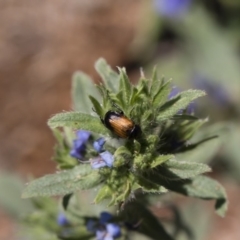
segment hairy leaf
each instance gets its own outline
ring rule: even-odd
[[[125,105],[122,106],[125,108],[129,103],[130,98],[132,93],[132,86],[126,73],[126,70],[123,68],[118,68],[118,69],[120,73],[120,87],[119,85],[122,95],[121,93],[122,100],[121,98],[121,103]]]
[[[200,90],[189,90],[181,93],[174,98],[165,103],[162,107],[160,107],[157,119],[158,121],[162,121],[167,119],[173,116],[179,111],[186,108],[191,102],[197,98],[198,98],[205,95],[205,92]]]
[[[66,113],[61,113],[57,114],[51,118],[49,119],[48,124],[51,128],[62,127],[71,127],[75,129],[83,129],[89,131],[90,131],[101,134],[108,134],[109,132],[103,125],[100,120],[99,118],[87,114],[76,112],[64,112]]]
[[[94,200],[94,204],[95,202],[96,204],[100,202],[105,199],[110,198],[113,196],[113,192],[111,190],[109,186],[106,185],[104,186],[98,191],[97,195]]]
[[[107,63],[105,59],[101,58],[100,59],[99,58],[95,64],[95,68],[97,72],[98,72],[107,88],[115,93],[118,91],[119,85],[120,76],[114,71],[112,69]]]
[[[169,94],[171,90],[171,89],[170,85],[171,81],[172,80],[168,81],[162,85],[161,86],[157,93],[154,95],[153,96],[153,104],[155,107],[159,107],[160,106],[166,101]]]
[[[96,186],[100,184],[103,178],[98,171],[92,170],[90,165],[86,164],[82,164],[70,170],[66,170],[55,174],[50,174],[30,182],[24,190],[22,196],[24,198],[34,197],[41,196],[49,196],[64,195],[75,192],[75,191],[80,190],[89,189]]]
[[[159,174],[150,174],[152,175],[148,175],[149,179],[153,182],[165,187],[167,189],[184,195],[198,198],[206,200],[216,200],[215,208],[217,213],[221,216],[224,216],[227,210],[227,196],[225,191],[223,187],[216,181],[208,177],[204,176],[198,176],[192,179],[182,179],[182,181],[177,181],[169,179],[164,177]]]
[[[93,111],[95,111],[98,115],[102,117],[104,116],[104,112],[100,104],[95,97],[94,97],[90,95],[89,94],[89,98],[93,106]]]
[[[72,82],[72,93],[73,107],[75,111],[77,111],[90,114],[92,112],[91,103],[89,99],[88,95],[91,94],[98,100],[100,100],[100,95],[95,86],[92,80],[89,76],[82,72],[76,72],[73,77]]]
[[[151,163],[151,168],[154,168],[160,165],[169,160],[174,158],[174,155],[161,155],[159,156],[154,159],[153,160]]]
[[[150,81],[149,91],[151,96],[155,96],[160,90],[162,86],[164,83],[164,78],[163,78],[160,80],[159,80],[156,66],[154,66],[152,73],[152,75]]]
[[[218,214],[223,217],[225,214],[227,210],[227,196],[225,191],[223,187],[216,181],[208,177],[204,176],[197,176],[197,177],[191,180],[181,181],[183,182],[177,181],[179,182],[171,181],[162,181],[161,184],[168,189],[179,193],[188,196],[195,197],[207,200],[216,199],[215,209],[216,209],[217,214]]]
[[[182,161],[178,161],[174,159],[169,159],[171,160],[167,161],[158,167],[157,174],[161,175],[163,178],[171,180],[176,180],[187,179],[192,178],[200,174],[211,171],[211,168],[207,165],[200,163]]]

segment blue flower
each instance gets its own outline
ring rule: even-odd
[[[180,17],[186,13],[189,10],[192,0],[154,0],[154,6],[156,10],[160,15],[171,18],[176,18]]]
[[[105,151],[101,153],[100,152],[99,156],[93,159],[91,159],[91,165],[93,169],[96,169],[101,168],[106,166],[108,167],[112,167],[113,165],[114,159],[114,157],[110,152],[106,151]]]
[[[86,144],[89,139],[91,135],[91,133],[87,131],[83,130],[76,131],[77,139],[73,140],[73,146],[70,152],[70,155],[75,158],[80,159],[82,158],[86,148]]]
[[[64,213],[62,213],[62,212],[58,214],[57,218],[57,222],[59,226],[65,226],[69,224],[69,222],[66,217]]]
[[[108,223],[106,226],[106,230],[108,234],[109,235],[114,238],[117,238],[121,236],[121,229],[119,225],[115,223]]]
[[[90,160],[92,168],[95,169],[97,169],[107,166],[105,161],[100,157],[96,157],[96,158]]]
[[[100,154],[101,158],[105,161],[107,166],[110,167],[112,167],[113,166],[114,158],[112,154],[110,152],[106,151],[101,153]]]
[[[89,231],[93,233],[94,232],[95,232],[97,240],[113,240],[121,236],[121,230],[120,226],[116,223],[113,223],[109,222],[113,219],[113,215],[107,212],[101,212],[100,217],[98,221],[95,219],[89,219],[87,222],[86,226],[88,230]]]
[[[96,232],[96,239],[99,240],[112,240],[120,237],[121,235],[121,229],[119,225],[115,223],[110,223],[106,224],[106,225],[104,229],[98,229]]]
[[[78,139],[80,139],[85,142],[87,142],[89,139],[91,135],[91,132],[83,130],[78,130],[76,133]]]
[[[113,215],[108,212],[101,212],[100,217],[100,222],[101,224],[105,224],[109,222],[113,217]]]
[[[94,140],[93,146],[96,151],[100,153],[101,152],[102,152],[104,144],[105,144],[105,139],[104,138],[101,138],[97,139],[95,142]]]
[[[96,233],[96,239],[99,240],[104,240],[104,239],[106,235],[106,231],[103,229],[99,230],[97,230]]]

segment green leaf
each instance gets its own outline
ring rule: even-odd
[[[107,88],[115,93],[117,92],[119,88],[119,84],[120,76],[114,71],[112,69],[107,63],[105,59],[101,58],[96,61],[95,66],[96,71],[98,72]]]
[[[193,136],[197,131],[200,127],[208,121],[208,119],[200,119],[196,121],[190,121],[192,122],[187,121],[183,123],[183,124],[179,126],[179,134],[181,137],[181,141],[186,141],[193,137]]]
[[[114,153],[114,157],[123,156],[127,159],[125,160],[129,160],[132,159],[133,155],[132,157],[132,154],[127,147],[123,146],[119,146],[121,147],[118,147],[116,151]]]
[[[130,195],[131,191],[132,183],[131,185],[130,181],[126,181],[123,187],[124,187],[121,195],[120,193],[116,198],[115,200],[114,198],[114,205],[120,203],[124,202],[128,197]],[[111,203],[108,205],[111,206]]]
[[[95,202],[96,204],[100,202],[105,199],[113,197],[113,193],[110,188],[109,186],[105,185],[98,191],[97,195],[94,200],[94,204]]]
[[[131,106],[136,102],[138,97],[139,97],[139,93],[140,93],[137,88],[133,86],[132,89],[132,93],[130,97],[129,104]]]
[[[115,97],[114,101],[118,107],[119,106],[122,110],[123,108],[125,113],[126,113],[126,108],[125,108],[127,105],[125,101],[124,96],[123,90],[119,90]]]
[[[167,120],[167,119],[172,117],[173,116],[180,110],[184,109],[195,99],[205,95],[205,92],[200,90],[189,90],[181,93],[179,95],[165,103],[159,110],[158,116],[157,119],[159,121]]]
[[[170,86],[171,80],[170,80],[165,83],[161,85],[160,89],[158,91],[154,96],[153,94],[153,104],[155,107],[159,107],[160,106],[166,101],[169,94],[171,90]]]
[[[157,185],[159,184],[154,183],[150,180],[144,177],[140,174],[138,174],[135,172],[134,171],[135,180],[138,182],[133,185],[132,190],[136,190],[140,188],[145,192],[152,193],[164,193],[167,191],[164,187]]]
[[[95,98],[90,95],[89,94],[89,98],[92,103],[94,111],[100,116],[102,117],[104,116],[104,112],[100,104],[96,99],[97,98]]]
[[[174,155],[161,155],[159,156],[154,159],[153,160],[151,163],[150,168],[154,168],[173,158],[174,158]]]
[[[149,91],[151,96],[155,96],[160,90],[163,84],[163,78],[162,81],[159,80],[157,72],[157,68],[155,65],[152,72],[151,80],[150,78],[150,84]]]
[[[174,159],[169,159],[171,160],[167,161],[158,167],[158,169],[157,174],[161,175],[163,178],[173,180],[187,179],[192,178],[198,175],[204,173],[209,172],[212,170],[211,169],[208,165],[200,163],[182,161],[178,161]]]
[[[98,171],[92,170],[90,164],[82,164],[70,170],[66,170],[55,174],[50,174],[35,180],[29,183],[22,193],[22,197],[25,198],[41,196],[49,196],[64,195],[75,192],[75,191],[80,190],[89,189],[94,187],[100,184],[103,178]]]
[[[123,104],[123,108],[126,108],[124,107],[128,106],[132,92],[132,86],[124,68],[118,68],[118,69],[120,73],[120,84],[119,88],[120,88],[122,95],[121,93],[122,100],[121,98],[121,102],[125,104],[124,106]]]
[[[147,96],[147,99],[150,95],[149,88],[149,79],[147,79],[143,77],[141,77],[137,86],[136,86],[140,94],[146,98]]]
[[[192,180],[188,180],[180,182],[165,180],[167,181],[161,181],[161,184],[168,189],[179,193],[188,196],[200,198],[206,200],[216,199],[215,207],[217,214],[218,214],[223,217],[225,214],[227,210],[227,196],[225,191],[223,187],[216,181],[208,177],[204,176],[198,176]]]
[[[67,112],[65,113],[61,113],[57,114],[51,118],[49,119],[48,124],[51,128],[64,127],[71,127],[75,129],[82,129],[105,135],[106,134],[108,136],[109,132],[104,126],[101,122],[99,118],[86,114],[78,112]]]
[[[91,95],[95,96],[96,99],[100,101],[101,97],[97,89],[92,80],[89,76],[82,72],[77,72],[73,75],[72,84],[72,93],[73,107],[75,111],[77,111],[90,114],[92,111],[91,103],[88,96],[91,94]]]
[[[113,166],[117,168],[127,164],[133,159],[133,156],[131,152],[124,146],[119,146],[121,147],[118,147],[116,151],[114,153],[114,164]]]

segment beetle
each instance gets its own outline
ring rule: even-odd
[[[132,139],[137,137],[141,133],[141,129],[139,125],[135,124],[132,120],[126,117],[122,111],[118,112],[119,111],[114,111],[110,110],[105,114],[104,119],[101,118],[102,123],[104,124],[106,128],[107,128],[117,135],[118,137],[123,138],[127,138]]]

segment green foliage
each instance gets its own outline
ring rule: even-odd
[[[189,162],[183,161],[179,161],[172,159],[168,161],[160,166],[159,165],[158,174],[160,175],[166,179],[175,180],[188,179],[193,178],[198,175],[201,174],[211,171],[210,167],[206,165],[201,163]]]
[[[119,88],[119,84],[120,76],[114,71],[111,68],[107,63],[105,59],[101,58],[97,60],[95,64],[95,68],[101,77],[105,85],[109,90],[114,92],[115,93],[117,92]]]
[[[159,115],[157,118],[158,121],[162,121],[168,119],[173,116],[180,110],[184,109],[194,100],[205,95],[205,92],[204,92],[200,90],[189,90],[179,94],[174,98],[166,102],[164,105],[160,106],[159,111]]]
[[[80,112],[89,114],[92,112],[91,107],[91,103],[88,98],[89,94],[94,95],[96,99],[100,100],[100,95],[97,90],[94,84],[89,76],[82,72],[76,72],[73,77],[72,86],[72,93],[73,107],[75,111],[79,111]]]
[[[99,118],[88,114],[79,112],[69,112],[57,114],[50,119],[48,123],[51,128],[62,127],[70,127],[74,129],[83,129],[98,134],[107,135],[109,131],[104,127],[100,120],[109,109],[110,104],[116,110],[120,109],[130,118],[135,119],[139,122],[142,129],[142,134],[135,141],[127,140],[126,144],[112,150],[114,154],[115,161],[113,170],[92,171],[90,167],[85,165],[81,165],[71,170],[66,171],[53,175],[49,175],[38,180],[33,181],[26,189],[23,196],[28,197],[42,195],[55,195],[71,193],[77,190],[89,188],[99,184],[101,179],[105,181],[105,185],[100,189],[95,201],[98,202],[103,199],[111,197],[110,205],[126,200],[132,191],[135,182],[141,189],[146,189],[149,182],[153,182],[154,188],[156,190],[155,182],[148,176],[154,176],[154,179],[162,178],[174,181],[180,181],[193,178],[200,174],[210,171],[210,168],[204,164],[198,163],[174,160],[174,154],[175,149],[171,145],[173,141],[178,142],[179,146],[176,151],[186,150],[185,142],[188,141],[205,121],[195,118],[190,115],[182,115],[177,113],[186,108],[191,102],[197,98],[205,95],[204,91],[194,90],[190,90],[180,93],[172,99],[168,101],[167,97],[171,89],[169,81],[165,83],[163,79],[159,80],[154,69],[152,79],[148,80],[143,76],[136,87],[131,84],[127,76],[125,69],[119,69],[119,77],[107,66],[103,58],[96,63],[96,68],[100,72],[107,89],[102,85],[98,88],[103,98],[103,105],[101,106],[95,97],[90,96],[90,99]],[[68,159],[72,159],[66,154],[70,147],[65,145],[60,132],[56,132],[59,146],[56,150],[58,157],[55,159],[61,164],[62,168],[72,167]],[[77,74],[73,80],[73,86],[75,86],[73,99],[79,99],[78,95],[87,98],[88,94],[82,95],[82,89],[78,84],[83,84],[83,89],[88,86],[93,87],[87,83],[83,83],[87,80],[85,75]],[[116,90],[115,83],[112,83],[110,79],[119,82],[119,89]],[[88,173],[83,175],[78,171],[88,169]],[[166,121],[172,118],[175,119],[174,125]],[[156,123],[165,121],[165,124],[159,125]],[[81,103],[86,103],[85,98]],[[154,169],[150,174],[149,169]],[[149,135],[150,130],[153,134]],[[78,175],[81,176],[78,181]],[[167,153],[166,155],[160,153]]]
[[[54,174],[47,175],[39,179],[30,182],[23,192],[22,197],[25,198],[40,196],[50,196],[63,195],[74,192],[74,191],[88,189],[92,188],[97,185],[102,181],[102,177],[98,171],[92,171],[90,165],[80,165],[70,170],[67,170]]]
[[[71,197],[79,191],[94,188],[98,191],[95,195],[94,203],[98,204],[103,201],[110,206],[117,206],[119,210],[124,205],[123,217],[126,212],[137,213],[133,216],[138,220],[144,219],[138,231],[154,239],[158,239],[159,234],[165,239],[172,239],[159,222],[140,202],[128,203],[130,199],[138,193],[153,193],[163,194],[169,191],[173,191],[184,195],[207,200],[216,200],[215,208],[218,214],[223,216],[227,209],[227,198],[223,187],[216,181],[201,175],[212,170],[205,164],[206,160],[198,158],[190,159],[191,154],[201,146],[207,146],[215,136],[200,134],[193,142],[192,139],[207,120],[188,114],[187,108],[190,103],[205,95],[205,92],[198,90],[188,90],[180,93],[175,97],[168,100],[171,89],[171,81],[164,81],[163,77],[159,80],[155,68],[150,79],[145,78],[143,74],[137,85],[131,84],[124,68],[119,68],[119,75],[109,67],[104,59],[99,59],[95,66],[104,83],[93,89],[93,84],[89,82],[89,77],[81,73],[74,76],[73,81],[73,96],[74,106],[77,111],[60,113],[49,119],[48,124],[52,129],[57,140],[54,159],[58,164],[58,168],[65,170],[35,180],[29,183],[23,192],[23,198],[43,196],[65,195],[63,199],[63,208],[68,210],[68,205],[71,205]],[[108,110],[113,110],[123,114],[121,119],[113,119],[121,124],[114,126],[121,129],[125,127],[124,123],[139,124],[142,133],[133,138],[121,139],[104,126],[101,121]],[[84,158],[78,161],[69,155],[70,150],[74,147],[73,141],[76,137],[74,131],[79,129],[91,132],[91,138],[85,143],[83,152]],[[92,144],[100,137],[104,137],[105,143],[102,152],[108,151],[114,160],[111,166],[91,168],[105,159],[93,149]],[[72,239],[62,237],[61,239]]]
[[[104,128],[103,128],[101,123],[98,118],[94,117],[90,115],[78,112],[67,112],[65,113],[61,113],[57,114],[50,119],[49,118],[48,124],[51,128],[64,127],[71,127],[74,129],[83,129],[89,131],[90,131],[101,134],[106,134],[109,132]]]

